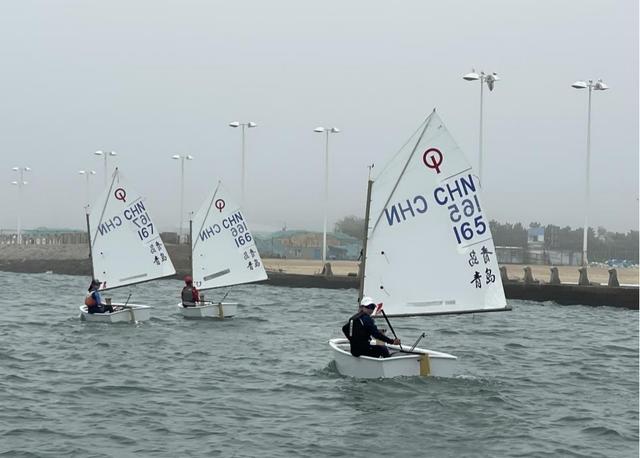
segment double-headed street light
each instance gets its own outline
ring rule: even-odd
[[[242,135],[242,141],[241,164],[241,205],[244,205],[245,201],[245,128],[254,128],[258,125],[254,122],[241,122],[235,121],[228,124],[230,127],[235,128],[241,127]]]
[[[86,187],[85,191],[86,197],[86,207],[88,211],[88,209],[90,205],[90,186],[89,184],[90,176],[95,175],[96,175],[96,171],[92,170],[81,170],[77,172],[80,175],[84,175],[86,179]]]
[[[480,81],[480,115],[479,138],[479,161],[478,174],[481,186],[482,186],[482,167],[483,145],[483,91],[484,83],[486,83],[490,91],[493,91],[495,82],[500,80],[496,73],[486,74],[484,72],[476,73],[474,68],[472,72],[464,75],[463,79],[467,81]]]
[[[107,186],[108,174],[107,164],[107,160],[109,156],[115,156],[118,154],[114,151],[103,151],[99,150],[95,152],[94,151],[94,155],[99,156],[103,156],[104,158],[104,183],[105,187]]]
[[[176,154],[172,156],[172,159],[180,161],[180,198],[179,235],[179,243],[181,242],[183,235],[183,217],[184,195],[184,168],[185,160],[193,160],[193,156],[186,154]]]
[[[583,234],[583,242],[582,265],[587,267],[588,263],[587,251],[588,229],[588,211],[590,196],[590,169],[591,141],[590,137],[591,133],[591,101],[592,91],[603,91],[609,89],[608,85],[603,82],[601,78],[598,81],[588,80],[588,82],[582,81],[576,81],[571,86],[576,89],[589,89],[588,94],[588,105],[587,140],[586,166],[585,195],[585,216]]]
[[[317,127],[313,132],[320,133],[325,133],[325,201],[324,218],[323,241],[322,261],[324,266],[326,262],[327,246],[327,232],[328,210],[328,206],[329,194],[328,190],[329,186],[329,134],[335,134],[341,131],[336,127],[329,128]]]
[[[19,179],[11,182],[11,184],[17,186],[18,190],[18,205],[17,228],[17,242],[19,245],[22,244],[21,216],[22,202],[22,188],[29,183],[24,180],[24,173],[31,171],[31,167],[24,166],[22,167],[13,167],[12,170],[19,174]]]

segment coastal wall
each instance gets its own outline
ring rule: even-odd
[[[578,286],[578,270],[574,267],[560,270],[560,277],[564,283],[559,285],[549,284],[549,266],[537,266],[533,272],[535,283],[524,282],[523,266],[517,265],[505,265],[509,280],[503,282],[507,298],[540,301],[552,301],[563,304],[603,305],[639,309],[638,268],[618,272],[618,276],[621,284],[632,284],[636,286],[606,287],[608,276],[607,268],[589,268],[590,281],[594,284],[588,286]],[[87,244],[69,244],[67,245],[0,245],[0,271],[35,273],[49,272],[61,274],[91,276],[91,265],[89,259],[89,249]],[[359,280],[356,275],[358,268],[357,263],[344,261],[332,262],[333,276],[318,275],[321,267],[318,261],[277,259],[263,259],[264,263],[268,271],[269,279],[262,283],[279,286],[329,288],[336,289],[358,288]],[[189,246],[165,244],[177,271],[176,278],[180,278],[190,273]]]

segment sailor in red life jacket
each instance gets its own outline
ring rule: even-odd
[[[85,305],[87,305],[87,309],[88,313],[92,314],[97,313],[103,313],[107,312],[112,313],[114,310],[112,306],[108,304],[102,302],[102,298],[99,289],[101,282],[97,279],[93,279],[88,289],[88,292],[85,298]]]
[[[183,307],[189,307],[196,306],[200,299],[198,290],[193,285],[193,281],[192,277],[187,275],[184,279],[185,283],[185,286],[182,290],[181,296],[182,302]]]
[[[353,356],[389,357],[390,353],[386,347],[381,345],[371,345],[370,340],[373,337],[386,343],[398,345],[401,341],[398,339],[390,339],[378,330],[371,315],[375,309],[376,305],[372,298],[366,297],[362,299],[359,312],[351,317],[347,323],[342,328],[343,332],[350,342],[350,351]]]

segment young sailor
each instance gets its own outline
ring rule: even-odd
[[[85,298],[85,305],[87,305],[87,309],[88,313],[92,314],[97,313],[103,313],[107,312],[111,313],[114,311],[113,307],[109,304],[103,303],[101,295],[99,291],[100,281],[96,279],[92,279],[92,281],[88,289],[88,292]]]
[[[193,285],[193,281],[192,277],[187,275],[184,279],[185,283],[185,286],[182,290],[181,295],[182,303],[183,307],[191,307],[195,306],[197,302],[200,302],[199,292]]]
[[[342,329],[344,334],[350,342],[350,351],[353,356],[389,357],[389,352],[386,346],[378,345],[371,345],[370,341],[371,337],[378,339],[390,344],[400,345],[400,339],[390,339],[378,330],[371,316],[376,306],[375,302],[369,296],[362,299],[359,312],[352,316]]]

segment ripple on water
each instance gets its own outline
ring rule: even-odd
[[[161,281],[132,287],[133,297],[155,304],[151,322],[116,325],[80,322],[76,308],[86,289],[88,278],[53,275],[0,274],[0,302],[5,311],[0,328],[0,456],[139,456],[162,457],[187,456],[410,456],[498,456],[600,456],[615,457],[638,456],[638,312],[513,301],[513,312],[453,317],[442,316],[392,320],[396,332],[408,343],[427,332],[421,346],[458,355],[462,374],[450,379],[412,377],[382,380],[360,380],[339,376],[331,359],[327,339],[340,335],[340,326],[351,313],[356,291],[290,289],[254,285],[234,287],[227,298],[240,303],[239,315],[232,320],[185,320],[174,310],[181,282]],[[35,303],[15,308],[8,293],[28,281],[35,298],[55,294],[56,308]],[[368,437],[361,449],[354,449],[354,439],[365,431]]]

